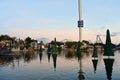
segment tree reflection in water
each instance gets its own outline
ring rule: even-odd
[[[112,73],[113,67],[114,59],[104,59],[104,61],[106,72],[107,78],[108,80],[112,80]]]
[[[35,52],[29,52],[31,51],[27,52],[24,54],[24,61],[28,63],[32,60],[37,58],[35,54]]]
[[[11,64],[14,59],[14,57],[12,56],[0,56],[0,65],[3,66]]]
[[[93,59],[92,61],[93,63],[94,73],[96,73],[98,60],[97,59]]]
[[[57,53],[52,53],[53,62],[54,68],[55,72],[56,71],[56,67],[57,57]]]
[[[51,53],[48,52],[47,54],[48,58],[48,62],[50,62]]]
[[[19,65],[19,59],[22,57],[19,55],[2,55],[4,56],[0,56],[0,67],[8,66],[11,65],[13,70],[15,67],[14,60],[17,60],[18,62],[18,67]]]
[[[76,58],[77,57],[77,53],[74,48],[68,48],[64,50],[65,58],[70,59]]]
[[[39,52],[40,64],[42,61],[43,52]]]

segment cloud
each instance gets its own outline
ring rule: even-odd
[[[111,37],[115,37],[119,35],[120,33],[120,32],[113,32],[112,34],[111,32]]]
[[[110,33],[111,38],[112,37],[115,37],[119,35],[120,33],[120,32],[114,32]],[[100,36],[106,37],[106,34],[100,34]]]

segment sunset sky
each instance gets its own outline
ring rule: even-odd
[[[0,0],[0,34],[7,34],[11,36],[16,36],[17,38],[21,38],[23,39],[27,37],[28,36],[35,39],[43,37],[48,38],[51,40],[55,37],[60,41],[64,39],[68,39],[78,41],[78,29],[77,25],[78,17],[78,0]],[[104,43],[105,41],[106,30],[109,29],[111,33],[112,42],[115,43],[119,43],[120,41],[120,28],[119,30],[120,24],[120,0],[82,0],[82,16],[84,21],[83,36],[82,36],[84,40],[88,40],[92,42],[95,42],[96,40],[96,36],[97,34],[101,35],[101,38]]]

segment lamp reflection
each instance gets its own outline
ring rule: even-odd
[[[85,78],[84,73],[82,69],[82,60],[80,58],[79,63],[79,65],[80,69],[78,73],[79,73],[79,80],[84,80]]]
[[[79,80],[84,80],[85,78],[84,73],[82,69],[82,55],[80,47],[80,43],[78,43],[77,51],[77,55],[79,64],[79,67],[80,69],[78,73],[79,73],[79,77],[78,75]]]

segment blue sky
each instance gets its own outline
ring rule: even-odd
[[[61,40],[66,39],[74,40],[78,41],[78,30],[77,26],[78,16],[78,0],[0,0],[0,34],[8,34],[11,36],[16,36],[24,39],[25,38],[28,36],[35,39],[38,38],[42,37],[46,37],[50,39],[52,39],[57,36],[57,40]],[[103,41],[104,42],[105,42],[105,38],[106,30],[109,29],[110,29],[111,34],[113,43],[119,43],[120,35],[119,27],[120,25],[120,9],[119,11],[120,5],[120,0],[82,0],[82,15],[84,22],[83,35],[83,39],[95,42],[96,36],[98,34],[100,34]]]

